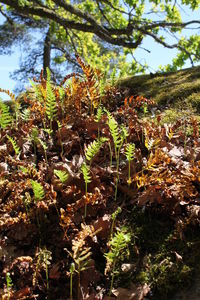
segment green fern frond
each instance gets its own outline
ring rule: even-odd
[[[96,122],[100,122],[101,119],[103,114],[103,110],[101,106],[99,106],[97,110],[97,113],[94,120]]]
[[[41,200],[45,197],[45,193],[43,188],[41,184],[38,182],[34,180],[31,180],[31,183],[35,199],[36,200]]]
[[[21,151],[20,150],[20,149],[17,145],[15,141],[12,137],[7,134],[7,137],[9,141],[10,141],[12,145],[16,155],[19,155]]]
[[[51,76],[50,70],[47,67],[47,75],[46,90],[47,94],[46,95],[46,112],[47,116],[51,122],[56,116],[57,112],[57,107],[56,98],[54,93],[50,82]]]
[[[116,148],[119,148],[121,144],[121,136],[118,128],[118,124],[116,120],[115,120],[113,116],[109,115],[108,116],[108,125],[114,142]]]
[[[58,129],[61,129],[62,127],[62,125],[60,121],[58,119],[57,121]]]
[[[135,149],[135,145],[134,143],[132,144],[128,144],[126,147],[125,154],[128,161],[132,161],[134,158]]]
[[[39,138],[39,143],[40,143],[44,150],[45,152],[48,148],[48,147],[45,142],[40,139]]]
[[[30,109],[26,108],[22,111],[21,116],[22,120],[26,122],[27,121],[29,121],[30,117]]]
[[[9,107],[0,99],[0,126],[4,129],[11,125],[13,121],[13,119],[9,111]]]
[[[44,102],[44,98],[41,91],[40,86],[35,84],[30,78],[29,81],[33,88],[35,92],[36,97],[39,102],[42,103]]]
[[[59,178],[62,183],[65,183],[69,177],[69,175],[66,171],[60,170],[54,170],[54,174]]]
[[[128,246],[131,240],[131,235],[123,230],[115,233],[114,237],[109,241],[110,251],[104,255],[109,262],[114,266],[116,262],[116,260],[122,260],[129,255],[129,253]]]
[[[123,125],[121,125],[121,129],[122,135],[121,134],[123,141],[125,139],[126,141],[126,139],[129,135],[127,128]]]
[[[12,287],[13,285],[12,280],[10,276],[10,274],[8,271],[6,274],[6,281],[7,289],[13,288]]]
[[[33,127],[31,133],[31,138],[36,144],[38,141],[39,132],[38,129],[35,127]]]
[[[86,163],[83,163],[81,167],[81,172],[82,170],[84,180],[86,184],[90,183],[91,181],[90,170],[88,166],[87,167]]]
[[[98,140],[94,140],[93,142],[89,144],[85,152],[86,159],[90,162],[91,162],[91,161],[96,154],[98,153],[104,142],[106,142],[108,139],[104,137],[103,137]]]

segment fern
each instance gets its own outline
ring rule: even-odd
[[[112,291],[114,280],[114,276],[116,275],[117,271],[117,264],[121,264],[121,260],[122,262],[129,254],[128,246],[131,240],[131,236],[130,233],[126,233],[126,232],[123,228],[123,230],[116,233],[111,239],[109,243],[110,249],[110,251],[103,255],[106,257],[107,261],[105,272],[105,274],[109,268],[112,267],[112,273],[111,284],[109,294],[109,298],[110,296]]]
[[[87,167],[86,163],[83,163],[81,167],[82,173],[83,173],[83,177],[85,182],[85,194],[87,197],[87,187],[88,183],[92,182],[91,181],[90,170],[88,166]],[[86,217],[87,211],[87,204],[85,204],[85,210],[84,217]]]
[[[9,107],[0,99],[0,126],[4,129],[11,125],[13,120],[13,119],[9,111]]]
[[[95,140],[90,144],[89,145],[86,150],[85,155],[87,160],[91,163],[91,161],[96,154],[98,153],[104,142],[106,142],[108,139],[104,137],[100,138],[99,140]]]
[[[121,125],[121,134],[122,132],[121,139],[122,144],[124,140],[125,140],[127,144],[127,138],[129,135],[128,131],[124,125]]]
[[[99,106],[97,110],[97,113],[95,119],[94,117],[94,121],[99,123],[100,121],[101,119],[103,114],[103,110],[101,106]],[[98,140],[100,137],[100,131],[99,124],[98,125]]]
[[[130,163],[134,158],[135,149],[135,145],[134,143],[132,144],[128,144],[126,147],[126,149],[125,154],[129,164],[128,171],[128,184],[130,187],[131,182],[130,167]]]
[[[110,113],[109,111],[105,110],[106,114],[107,112],[108,120],[108,124],[110,132],[112,136],[114,142],[115,154],[117,165],[116,169],[117,173],[115,185],[115,201],[117,197],[117,190],[119,178],[119,158],[120,150],[124,140],[124,135],[126,135],[126,133],[122,134],[119,132],[118,125],[117,121],[114,118]],[[111,154],[111,159],[112,157],[112,153],[110,150]],[[111,150],[111,147],[110,148]]]
[[[96,121],[94,122],[100,122],[101,119],[103,114],[103,110],[101,106],[99,106],[97,110],[97,113],[94,120]]]
[[[33,88],[35,92],[37,99],[40,103],[43,103],[44,102],[44,98],[39,85],[36,85],[30,78],[29,81]]]
[[[86,184],[87,182],[87,184],[91,182],[90,170],[88,166],[87,167],[86,163],[83,163],[81,167],[81,168],[83,175],[83,177]]]
[[[51,77],[50,71],[47,67],[47,74],[46,91],[46,112],[47,116],[51,123],[52,123],[53,119],[56,117],[57,113],[57,107],[56,98],[51,85],[50,81]]]
[[[45,197],[45,193],[43,188],[41,184],[36,181],[32,180],[31,179],[31,183],[35,199],[36,200],[41,200]]]
[[[33,127],[32,130],[31,135],[31,139],[35,142],[33,143],[37,143],[39,138],[38,139],[39,133],[39,132],[37,128],[35,127]]]
[[[43,147],[45,159],[45,160],[48,165],[47,151],[46,151],[48,148],[45,142],[43,141],[39,138],[38,140],[42,147]]]
[[[15,141],[12,137],[7,134],[7,138],[8,138],[12,145],[16,155],[19,155],[21,151],[20,150],[20,149],[17,145]]]
[[[113,139],[115,147],[115,153],[117,157],[117,153],[116,152],[119,147],[120,147],[121,143],[121,137],[120,133],[118,129],[118,124],[116,120],[114,118],[110,113],[108,114],[107,112],[108,119],[108,123],[109,129]]]
[[[22,120],[26,122],[27,121],[29,121],[30,117],[30,109],[26,108],[22,111],[21,116]]]
[[[8,298],[6,299],[10,300],[10,289],[11,289],[13,285],[11,277],[10,278],[10,274],[8,271],[6,274],[6,285],[8,294]]]
[[[60,170],[54,170],[54,174],[59,178],[62,183],[65,183],[69,177],[69,175],[66,171]]]
[[[10,274],[8,271],[6,274],[6,281],[7,289],[13,288],[12,287],[13,285],[12,280],[10,276]]]
[[[125,153],[126,157],[129,162],[133,160],[134,158],[135,149],[135,145],[134,143],[132,144],[128,144],[126,147]]]

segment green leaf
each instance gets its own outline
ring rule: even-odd
[[[90,170],[88,166],[87,167],[86,163],[83,163],[81,167],[81,168],[83,175],[83,176],[85,183],[90,183],[91,181]]]
[[[97,110],[97,113],[94,120],[96,121],[94,122],[100,122],[101,119],[103,114],[103,110],[101,106],[99,106]]]
[[[47,67],[47,75],[46,90],[47,94],[46,99],[46,113],[49,120],[53,121],[54,118],[56,118],[57,112],[57,107],[56,98],[51,85],[50,80],[51,76],[50,71]]]
[[[59,178],[62,183],[65,183],[69,177],[69,175],[66,171],[60,170],[54,170],[54,174]]]
[[[128,144],[126,147],[125,154],[128,161],[132,161],[134,158],[135,149],[135,145],[134,143],[132,144]]]
[[[5,129],[12,124],[13,120],[13,119],[9,111],[9,107],[0,99],[0,126],[4,129]]]
[[[41,200],[45,197],[45,193],[42,185],[38,182],[34,180],[31,180],[31,183],[35,199],[36,200]]]
[[[104,137],[102,137],[98,140],[94,140],[91,144],[89,144],[85,152],[86,159],[90,162],[91,162],[91,161],[96,154],[98,153],[104,142],[106,142],[108,139]]]
[[[16,155],[19,155],[21,151],[20,149],[17,145],[15,141],[12,137],[7,134],[7,138],[8,138],[12,145]]]
[[[117,121],[114,118],[109,112],[107,112],[108,120],[108,124],[110,131],[111,134],[116,148],[119,148],[121,144],[121,138],[119,130]]]

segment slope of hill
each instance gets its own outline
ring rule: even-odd
[[[200,110],[200,66],[197,67],[189,68],[175,72],[165,73],[161,73],[146,75],[141,75],[132,77],[122,78],[117,82],[117,86],[121,88],[126,90],[128,94],[138,95],[136,94],[142,95],[148,98],[153,98],[158,104],[161,108],[167,106],[171,106],[175,108],[180,109],[188,107],[195,109],[199,114]]]

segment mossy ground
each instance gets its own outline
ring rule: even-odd
[[[133,272],[121,277],[125,287],[128,283],[128,279],[135,283],[137,282],[141,284],[147,283],[151,288],[151,294],[149,299],[161,300],[173,299],[173,295],[178,291],[186,289],[191,286],[195,276],[200,271],[200,254],[198,250],[200,239],[199,225],[195,225],[187,223],[183,224],[172,219],[164,213],[147,209],[135,207],[131,212],[128,219],[128,226],[131,233],[133,242],[130,250],[131,254],[131,262],[135,267]]]
[[[191,108],[195,110],[199,113],[200,111],[200,66],[196,67],[190,68],[175,72],[165,73],[158,73],[151,75],[142,75],[131,77],[123,78],[118,81],[117,84],[120,88],[129,90],[128,93],[135,95],[142,95],[148,98],[153,98],[160,108],[165,108],[167,104],[167,106],[178,109],[182,109]]]

